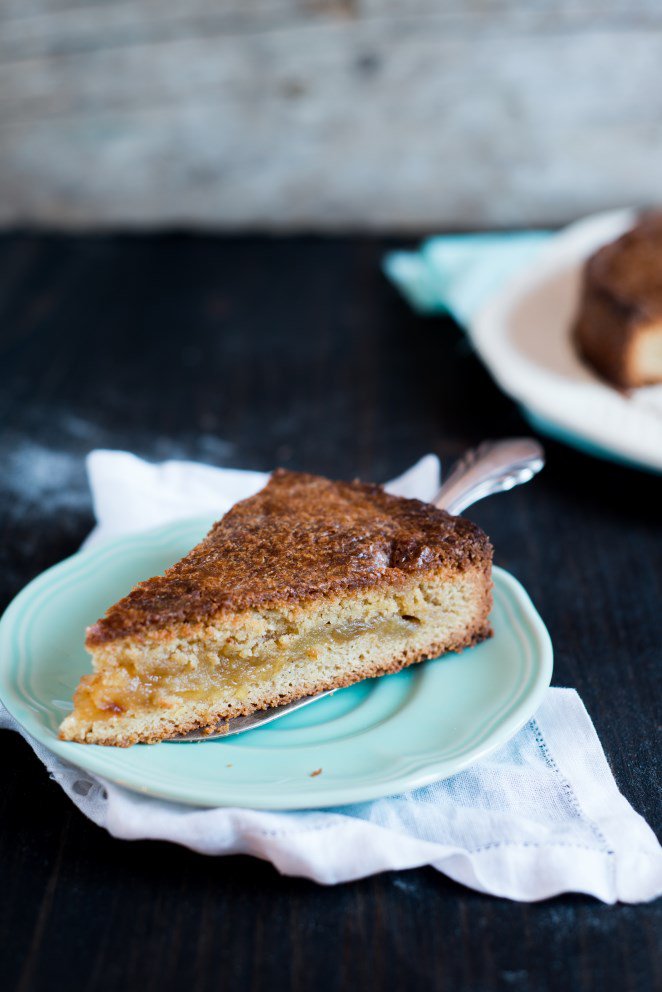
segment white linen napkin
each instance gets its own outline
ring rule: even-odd
[[[0,726],[20,731],[56,781],[84,814],[118,838],[169,840],[208,855],[249,854],[271,861],[282,874],[307,877],[323,884],[333,884],[388,870],[429,865],[477,891],[523,901],[535,901],[566,892],[588,893],[608,903],[649,901],[662,893],[662,850],[650,828],[619,792],[588,714],[574,689],[551,688],[535,717],[509,743],[480,763],[444,781],[397,796],[323,811],[276,812],[229,808],[199,809],[138,795],[66,764],[22,731],[0,704]],[[153,466],[125,452],[95,451],[88,458],[88,470],[98,524],[86,544],[98,543],[114,536],[205,512],[221,514],[236,501],[260,489],[266,475],[175,461]],[[396,493],[428,499],[438,490],[440,465],[434,456],[427,456],[387,488]]]

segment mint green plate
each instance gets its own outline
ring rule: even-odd
[[[120,749],[58,741],[56,727],[71,707],[71,697],[81,675],[90,669],[83,645],[84,629],[136,582],[160,572],[188,551],[209,530],[209,519],[180,522],[81,552],[41,574],[16,597],[0,621],[0,696],[8,709],[30,734],[68,762],[135,791],[194,805],[286,809],[336,806],[398,793],[455,774],[507,741],[535,712],[552,677],[552,647],[546,628],[522,586],[506,571],[495,568],[494,638],[472,649],[420,664],[402,672],[349,687],[261,729],[230,738],[196,743],[164,743]]]

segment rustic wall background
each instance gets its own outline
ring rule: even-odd
[[[662,3],[658,0],[257,0],[134,0],[1,0],[0,18],[0,225],[41,223],[69,227],[119,225],[331,230],[339,228],[421,229],[561,223],[585,212],[626,203],[645,204],[662,200]]]

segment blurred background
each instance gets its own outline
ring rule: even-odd
[[[432,452],[444,468],[483,439],[531,434],[532,426],[474,353],[469,337],[448,314],[419,315],[384,274],[384,259],[433,233],[558,227],[599,210],[662,203],[662,1],[650,0],[0,0],[0,612],[33,576],[77,551],[96,521],[85,465],[91,449],[123,449],[153,462],[180,459],[268,472],[277,465],[343,478],[387,481]],[[48,992],[71,985],[72,961],[88,992],[217,987],[219,975],[252,991],[367,988],[528,992],[647,992],[659,985],[659,907],[602,906],[580,896],[523,906],[465,891],[429,870],[385,874],[361,883],[322,889],[276,876],[269,865],[249,858],[200,858],[179,847],[115,841],[79,815],[17,734],[5,733],[0,798],[0,863],[6,868],[0,914],[0,970],[5,988]],[[660,615],[662,565],[660,476],[636,472],[545,437],[546,468],[533,484],[478,504],[470,513],[494,541],[498,561],[523,583],[553,636],[556,684],[579,689],[625,796],[658,830]],[[482,241],[530,243],[527,233]]]
[[[657,0],[200,0],[166,4],[154,0],[3,0],[0,11],[0,225],[67,228],[169,228],[280,231],[376,230],[397,232],[561,224],[591,211],[625,204],[646,205],[659,199],[662,170],[662,7]]]

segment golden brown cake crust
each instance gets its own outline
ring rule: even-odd
[[[662,320],[662,212],[652,212],[644,215],[636,226],[614,241],[602,247],[589,258],[584,268],[582,295],[574,330],[574,337],[580,354],[603,376],[618,386],[626,388],[645,384],[634,379],[630,365],[630,349],[636,335],[652,323]]]
[[[456,517],[420,501],[391,496],[375,485],[331,481],[317,476],[278,469],[261,492],[237,504],[212,528],[207,537],[186,556],[162,575],[139,584],[129,595],[110,608],[104,617],[87,632],[88,649],[121,638],[251,609],[266,609],[344,592],[352,592],[383,583],[396,585],[416,573],[444,566],[451,573],[491,560],[491,546],[485,534],[466,518]]]

